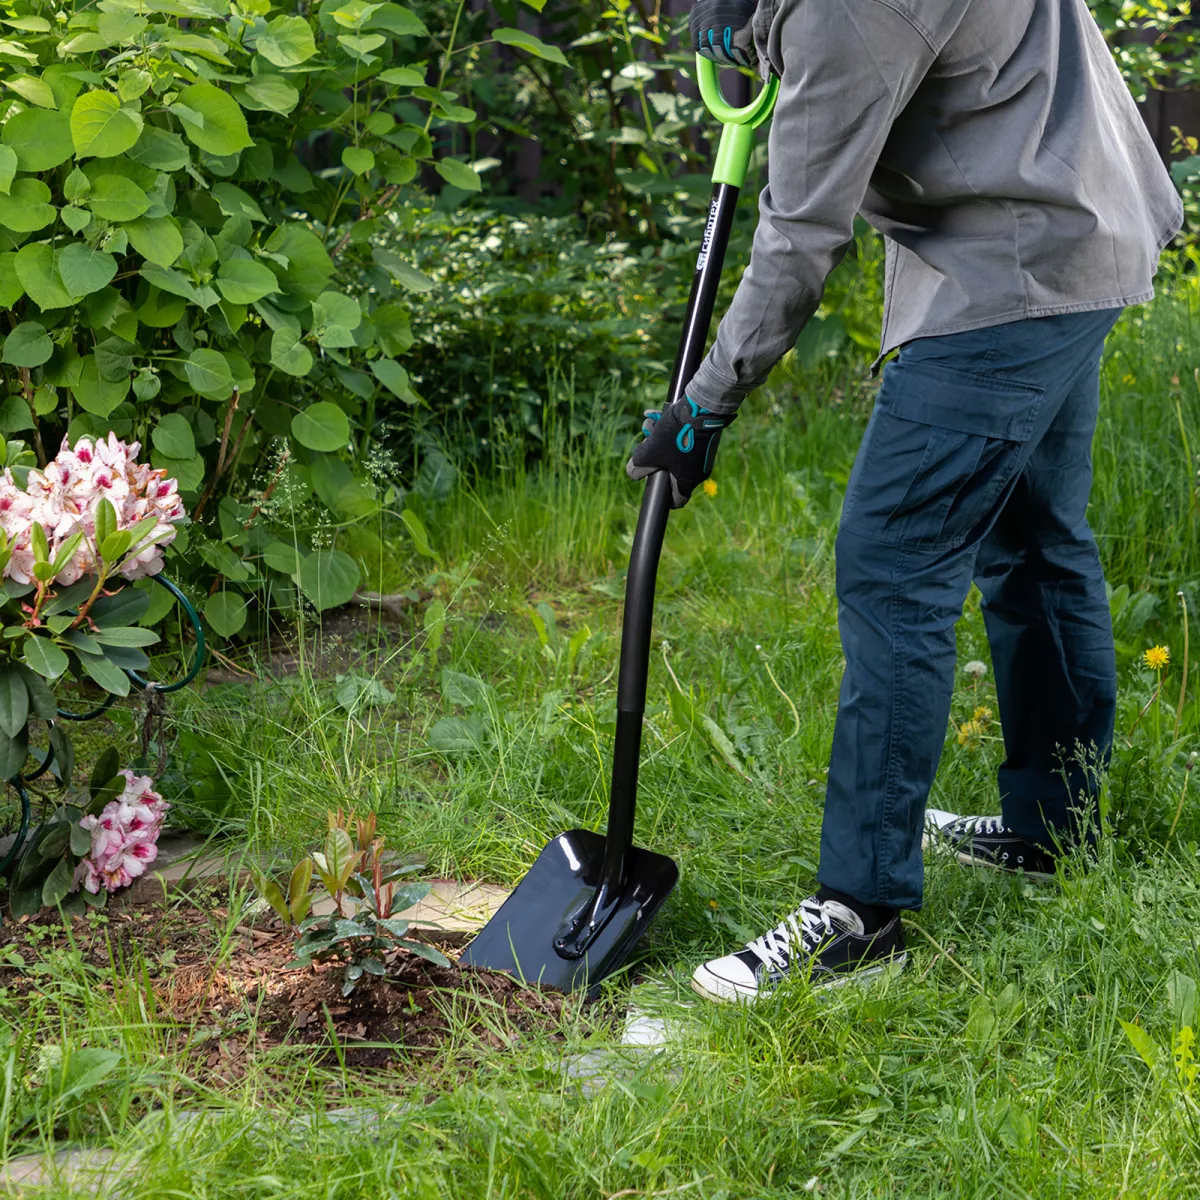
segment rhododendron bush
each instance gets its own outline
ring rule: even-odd
[[[45,905],[100,903],[108,892],[127,885],[153,861],[166,806],[150,778],[122,769],[116,750],[107,751],[95,766],[86,800],[76,803],[70,792],[75,757],[54,689],[69,681],[100,688],[111,697],[130,693],[130,673],[148,669],[147,649],[159,640],[156,633],[137,624],[150,606],[150,594],[130,584],[161,572],[164,552],[187,517],[174,478],[140,460],[141,446],[109,436],[65,441],[54,458],[39,469],[23,443],[0,444],[0,781],[52,781],[66,794],[50,819],[31,836],[10,878],[10,909],[19,916]]]

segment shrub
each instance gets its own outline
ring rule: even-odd
[[[175,477],[197,520],[186,549],[193,578],[209,595],[204,614],[218,634],[233,635],[247,620],[246,604],[223,589],[259,589],[276,576],[271,595],[286,608],[303,596],[322,609],[352,598],[360,568],[337,544],[341,531],[379,511],[390,497],[364,473],[382,395],[407,406],[420,403],[402,360],[412,343],[410,302],[433,286],[403,252],[371,241],[407,189],[435,187],[458,199],[480,189],[480,177],[467,161],[443,153],[475,115],[448,86],[457,26],[432,32],[416,14],[398,4],[337,0],[297,11],[262,0],[173,0],[148,7],[133,0],[108,0],[100,7],[18,0],[6,10],[0,109],[0,305],[9,310],[0,356],[6,388],[0,398],[0,433],[26,435],[42,464],[59,440],[114,432],[152,447],[152,462]],[[559,54],[536,39],[508,40],[521,54]],[[366,276],[371,286],[358,297],[347,294],[344,280]],[[438,67],[428,64],[431,41],[442,51]]]

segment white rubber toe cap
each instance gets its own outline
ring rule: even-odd
[[[692,982],[693,989],[706,998],[724,1002],[752,1002],[757,998],[759,989],[755,976],[747,964],[734,954],[701,964],[693,973]]]
[[[944,810],[929,808],[925,814],[925,827],[927,831],[939,831],[944,830],[960,818],[959,814],[948,812]]]

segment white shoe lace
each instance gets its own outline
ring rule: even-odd
[[[796,939],[809,954],[815,952],[836,930],[823,904],[813,896],[804,901],[775,928],[747,944],[746,949],[752,952],[771,970],[784,971],[788,969],[792,942]]]
[[[961,818],[953,825],[954,834],[994,836],[1006,832],[1002,816],[975,816]]]

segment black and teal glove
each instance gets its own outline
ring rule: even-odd
[[[758,0],[697,0],[689,12],[689,31],[692,44],[698,52],[721,66],[736,67],[753,67],[757,60],[752,25]]]
[[[647,410],[642,429],[646,439],[636,447],[626,469],[630,479],[639,480],[659,470],[669,473],[672,490],[672,508],[678,509],[686,504],[694,489],[710,476],[722,432],[736,417],[735,413],[717,414],[703,408],[685,396],[663,411]]]

